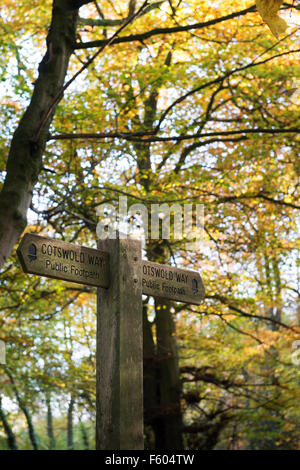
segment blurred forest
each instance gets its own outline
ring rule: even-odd
[[[282,3],[280,14],[290,27],[276,39],[260,16],[253,1],[166,0],[141,3],[131,0],[74,1],[70,0],[2,0],[0,8],[0,250],[2,266],[0,277],[0,338],[6,345],[6,364],[0,365],[0,449],[95,449],[96,288],[24,274],[15,253],[22,234],[28,232],[96,248],[99,207],[109,203],[118,209],[119,196],[126,196],[128,207],[140,202],[150,209],[153,203],[201,204],[204,209],[204,238],[197,250],[189,249],[185,239],[146,240],[144,258],[199,271],[207,293],[200,307],[143,297],[144,347],[144,401],[145,449],[227,449],[300,449],[300,358],[299,129],[300,47],[298,2]],[[127,222],[134,231],[136,218]]]

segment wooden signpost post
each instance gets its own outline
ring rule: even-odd
[[[141,241],[123,238],[109,239],[99,241],[97,250],[27,233],[23,238],[17,251],[24,272],[98,287],[97,302],[97,328],[96,405],[97,409],[96,426],[96,448],[100,450],[143,450],[143,393],[142,294],[198,305],[204,297],[204,287],[199,273],[152,262],[141,259]]]

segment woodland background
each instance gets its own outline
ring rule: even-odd
[[[300,358],[295,346],[300,339],[299,188],[299,107],[297,103],[299,80],[299,13],[296,3],[282,3],[281,14],[291,27],[276,40],[250,1],[171,0],[147,3],[137,18],[136,13],[142,4],[131,0],[103,0],[85,2],[66,0],[2,0],[0,8],[0,127],[0,237],[3,241],[0,286],[0,339],[6,343],[7,364],[0,366],[0,449],[93,449],[95,429],[95,381],[96,289],[24,274],[16,256],[16,247],[24,230],[95,248],[98,205],[109,203],[117,206],[120,194],[128,196],[128,204],[173,202],[203,204],[205,216],[205,238],[198,252],[187,251],[184,240],[149,240],[145,248],[149,260],[200,270],[207,293],[201,307],[143,298],[145,449],[299,449],[299,374]],[[83,67],[82,72],[60,96],[61,87]],[[122,27],[113,42],[109,40]]]

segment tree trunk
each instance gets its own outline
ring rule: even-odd
[[[155,303],[156,313],[157,358],[158,380],[157,386],[158,396],[158,404],[160,412],[159,416],[155,421],[154,427],[155,431],[156,450],[183,450],[182,429],[182,419],[180,403],[181,386],[178,362],[177,344],[175,333],[175,324],[171,310],[172,302],[158,299]]]
[[[152,365],[152,374],[155,374],[155,405],[153,415],[152,424],[155,435],[155,449],[176,450],[183,450],[182,425],[182,416],[180,400],[181,394],[181,386],[176,336],[175,331],[175,323],[172,312],[172,302],[156,298],[155,303],[156,318],[155,316],[156,336],[155,359],[155,369]],[[147,251],[148,259],[162,263],[167,263],[169,256],[169,249],[167,244],[163,241],[157,241],[155,240],[147,243]],[[153,346],[151,346],[150,351],[153,350]]]
[[[50,393],[47,393],[46,399],[47,409],[47,432],[49,445],[49,449],[55,449],[56,447],[56,443],[54,435],[53,426],[53,420],[51,404]]]
[[[27,407],[25,403],[20,395],[14,379],[11,373],[7,367],[5,370],[9,378],[13,388],[18,404],[23,413],[24,413],[27,424],[29,436],[31,442],[34,450],[38,450],[38,442],[37,438],[31,417],[31,416]]]
[[[84,450],[89,450],[89,439],[87,430],[83,422],[80,419],[80,429],[84,446]]]
[[[144,405],[144,426],[153,426],[158,411],[157,406],[156,381],[156,364],[155,347],[151,325],[147,315],[148,299],[143,302],[143,385],[144,393],[143,391]],[[149,439],[145,439],[145,449],[154,449],[153,444]]]
[[[2,399],[0,395],[0,419],[3,425],[4,430],[7,437],[7,439],[8,445],[10,450],[18,450],[18,448],[15,435],[13,432],[11,427],[6,417],[2,407]]]
[[[175,324],[170,310],[171,302],[162,302],[156,301],[156,348],[154,343],[153,336],[145,308],[143,312],[144,334],[144,388],[145,422],[151,423],[155,434],[155,449],[183,449],[182,434],[182,421],[180,403],[180,379],[175,331]],[[143,143],[134,143],[137,158],[137,163],[139,172],[137,180],[143,187],[146,193],[151,194],[153,186],[151,160],[151,145]],[[157,106],[160,88],[163,84],[157,79],[152,85],[148,97],[144,102],[144,117],[142,121],[137,113],[134,119],[135,124],[139,130],[152,131],[157,115]],[[148,241],[146,248],[149,260],[165,263],[169,260],[169,249],[165,242],[155,241]],[[164,63],[165,67],[170,67],[172,56],[171,51],[168,52]]]
[[[68,408],[67,419],[67,446],[68,450],[70,450],[74,449],[73,429],[73,411],[75,402],[74,397],[72,394],[71,396]]]
[[[13,248],[26,226],[27,220],[27,211],[31,202],[33,189],[42,168],[42,156],[46,145],[49,128],[52,121],[56,106],[51,107],[55,98],[62,89],[76,37],[76,29],[78,10],[74,8],[75,3],[70,0],[53,0],[52,19],[47,40],[47,51],[39,67],[39,74],[34,87],[31,101],[13,136],[7,162],[6,177],[0,195],[0,269],[12,252]]]

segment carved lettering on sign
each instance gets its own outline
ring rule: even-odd
[[[200,276],[198,272],[178,268],[142,260],[142,290],[143,294],[150,295],[154,297],[159,297],[187,303],[200,304],[204,296],[204,287]]]
[[[50,239],[33,234],[26,234],[23,238],[17,252],[24,271],[25,272],[73,282],[101,287],[108,287],[109,283],[109,261],[108,254],[97,250],[72,244],[54,239]]]

